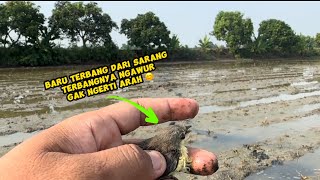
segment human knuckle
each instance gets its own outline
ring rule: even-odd
[[[137,166],[140,168],[144,167],[146,163],[145,162],[149,159],[147,159],[148,157],[145,152],[136,145],[132,144],[125,145],[125,148],[123,149],[123,153],[126,155],[124,157],[128,158],[126,159],[133,163],[132,165]]]

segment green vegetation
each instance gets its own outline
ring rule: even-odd
[[[45,17],[40,11],[40,7],[29,1],[10,1],[0,4],[0,66],[37,66],[79,64],[108,63],[124,60],[159,50],[168,49],[170,60],[211,60],[225,58],[261,58],[298,57],[319,56],[320,32],[315,37],[305,36],[301,34],[297,35],[291,27],[283,21],[275,19],[264,20],[260,23],[257,38],[255,36],[252,22],[250,18],[245,18],[241,12],[233,11],[222,11],[217,14],[213,27],[213,31],[209,34],[226,43],[226,47],[215,45],[207,34],[200,39],[198,47],[190,48],[186,45],[182,45],[178,36],[170,32],[164,22],[151,11],[144,14],[139,14],[133,19],[123,19],[119,27],[95,2],[88,2],[56,1],[51,17]],[[113,42],[110,34],[113,29],[127,36],[129,41],[120,48]],[[58,42],[62,40],[69,42],[69,47],[61,47]]]
[[[239,12],[228,12],[220,11],[216,17],[212,34],[213,35],[218,39],[216,40],[221,40],[226,41],[227,45],[227,46],[233,54],[237,56],[241,56],[241,50],[250,48],[252,41],[251,37],[253,36],[253,25],[250,18],[245,19],[243,18],[243,14]]]
[[[206,34],[204,37],[204,38],[199,40],[199,46],[201,47],[202,51],[206,53],[212,49],[214,45],[213,44],[210,39]]]
[[[170,41],[170,32],[165,25],[155,14],[151,12],[147,12],[146,14],[140,14],[135,18],[130,20],[124,19],[122,20],[120,33],[125,34],[129,39],[128,43],[130,46],[134,46],[140,49],[145,53],[157,48],[168,48]]]
[[[316,36],[315,40],[317,44],[317,46],[320,46],[320,33],[317,33]]]
[[[300,57],[315,56],[319,55],[318,47],[320,46],[320,36],[319,32],[315,38],[308,36],[301,35],[296,35],[290,26],[283,21],[275,19],[270,19],[262,21],[259,25],[258,36],[254,38],[253,30],[253,26],[250,18],[244,19],[242,13],[236,11],[234,12],[228,12],[220,11],[215,20],[212,35],[216,36],[217,39],[225,41],[232,54],[237,58],[267,58],[290,57]]]
[[[102,9],[97,6],[97,3],[91,2],[87,4],[83,4],[83,2],[78,2],[72,3],[65,1],[61,1],[56,3],[53,12],[52,16],[50,17],[49,24],[51,27],[55,27],[60,31],[64,33],[73,43],[77,42],[81,39],[83,47],[87,47],[87,43],[89,42],[91,46],[105,46],[112,42],[110,34],[113,28],[119,29],[115,22],[112,21],[110,16],[102,12]]]
[[[266,54],[266,53],[280,56],[285,55],[289,55],[295,52],[296,49],[299,41],[299,37],[295,35],[295,34],[289,25],[282,21],[274,19],[269,19],[271,20],[266,20],[261,22],[258,31],[258,36],[256,42],[257,48],[256,46],[257,54]]]

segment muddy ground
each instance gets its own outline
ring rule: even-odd
[[[204,177],[179,173],[175,175],[181,179],[300,179],[307,176],[316,180],[320,171],[319,157],[320,137],[320,62],[306,62],[290,61],[292,62],[250,63],[214,63],[204,62],[194,63],[156,64],[157,69],[154,73],[154,81],[147,81],[142,84],[109,93],[128,98],[149,97],[183,97],[196,99],[201,107],[199,113],[194,119],[179,123],[192,125],[192,133],[187,136],[188,145],[205,149],[214,152],[218,155],[220,168],[218,172],[213,175]],[[80,70],[86,70],[93,67],[84,67],[42,68],[32,68],[0,69],[0,156],[5,153],[25,139],[30,137],[39,131],[50,127],[68,117],[84,112],[97,109],[115,102],[104,99],[107,94],[100,95],[69,103],[59,88],[44,91],[43,81],[71,74]],[[152,136],[156,128],[169,125],[165,123],[160,125],[140,128],[125,137],[143,138]]]

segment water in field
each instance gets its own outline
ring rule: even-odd
[[[190,121],[197,136],[202,137],[195,140],[192,145],[219,153],[238,147],[244,144],[249,144],[269,139],[273,139],[284,134],[301,134],[312,129],[319,129],[320,101],[320,62],[305,62],[291,61],[293,62],[248,63],[244,64],[238,63],[220,63],[212,62],[156,64],[153,81],[146,81],[142,84],[68,103],[60,88],[44,90],[43,81],[72,74],[84,70],[88,70],[97,66],[77,66],[34,68],[8,68],[0,69],[0,146],[5,146],[22,141],[31,137],[39,131],[48,128],[64,119],[80,113],[98,109],[116,102],[105,99],[106,95],[118,95],[126,98],[161,97],[182,97],[196,99],[200,106],[199,113],[194,119]],[[296,161],[289,161],[280,167],[272,167],[263,171],[252,173],[251,179],[279,179],[289,177],[294,180],[298,174],[291,171],[296,169],[304,175],[315,175],[318,160],[315,155],[309,154]],[[288,142],[295,141],[288,137]],[[210,136],[206,134],[212,132]],[[285,174],[290,172],[290,176]]]

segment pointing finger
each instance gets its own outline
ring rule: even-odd
[[[195,117],[198,113],[199,107],[198,103],[194,99],[180,98],[143,98],[141,99],[134,99],[132,100],[147,109],[151,107],[159,119],[159,123],[176,120],[183,120]],[[111,119],[116,122],[120,130],[122,135],[126,134],[134,130],[140,126],[149,125],[145,120],[146,116],[136,108],[128,103],[124,102],[120,102],[103,108],[95,112],[101,117],[105,119]]]

